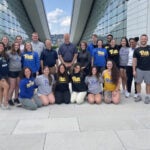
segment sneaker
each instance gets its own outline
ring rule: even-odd
[[[14,103],[20,104],[20,102],[18,98],[16,98],[15,100],[14,98]]]
[[[135,102],[139,102],[143,99],[142,98],[139,94],[136,99],[135,97]]]
[[[3,104],[1,104],[2,109],[5,110],[10,110],[10,108],[8,104],[6,106]]]
[[[136,97],[138,96],[135,92],[134,97],[134,98],[138,98]]]
[[[131,97],[130,96],[130,93],[126,91],[125,96],[127,98]]]
[[[149,104],[150,102],[150,98],[147,96],[146,95],[144,102],[145,104]]]
[[[11,99],[8,101],[9,105],[14,106],[14,103]]]

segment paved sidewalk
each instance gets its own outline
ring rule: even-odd
[[[31,111],[20,108],[12,107],[12,109],[8,111],[2,110],[0,108],[0,150],[150,150],[150,104],[148,105],[144,104],[143,102],[135,103],[133,98],[127,98],[122,97],[121,104],[117,105],[110,104],[92,105],[85,103],[81,105],[74,104],[64,105],[55,105],[41,108],[36,111]]]

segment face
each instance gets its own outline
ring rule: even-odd
[[[27,51],[31,51],[31,46],[32,48],[31,43],[26,43],[25,48]]]
[[[8,43],[8,38],[7,37],[3,37],[2,40],[2,41],[6,46]]]
[[[0,46],[0,53],[4,51],[4,47],[1,43]]]
[[[81,69],[80,66],[76,66],[74,69],[75,74],[76,73],[79,73]]]
[[[30,78],[31,74],[31,72],[27,67],[24,72],[24,74],[26,78]]]
[[[16,42],[20,44],[22,43],[22,38],[20,37],[16,37]]]
[[[121,44],[124,48],[126,45],[126,40],[124,39],[121,40]]]
[[[97,44],[98,44],[98,47],[102,47],[103,43],[103,42],[99,40]]]
[[[46,40],[45,43],[45,45],[47,49],[51,49],[51,41],[50,40]]]
[[[85,43],[81,43],[81,49],[84,50],[86,49],[86,47]]]
[[[43,71],[44,74],[48,76],[50,72],[49,68],[47,67],[45,67]]]
[[[94,44],[95,43],[97,42],[97,37],[96,36],[92,36],[92,40]]]
[[[107,42],[110,43],[112,39],[112,36],[107,36]]]
[[[143,45],[147,45],[148,39],[148,37],[146,36],[141,36],[140,40],[140,44]]]
[[[111,70],[113,66],[112,62],[110,61],[108,61],[107,64],[107,69]]]
[[[65,70],[64,66],[60,66],[60,73],[64,74],[63,73],[65,72]]]
[[[39,39],[38,34],[32,34],[32,40],[36,42],[37,40],[38,42],[38,37]]]
[[[131,48],[135,48],[136,46],[136,42],[134,40],[130,40],[129,43]]]
[[[116,43],[115,40],[111,40],[110,45],[112,46],[110,47],[115,47]]]
[[[96,68],[92,68],[92,75],[96,75],[97,73],[97,69]]]
[[[14,49],[17,51],[19,48],[19,43],[15,43],[14,45]]]
[[[64,37],[64,42],[67,44],[71,43],[70,42],[70,38],[69,34],[65,34]]]

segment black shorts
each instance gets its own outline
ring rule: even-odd
[[[126,69],[126,66],[119,66],[120,69]]]
[[[20,71],[9,71],[8,76],[11,78],[16,78],[20,76]]]

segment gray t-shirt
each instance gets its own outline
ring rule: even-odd
[[[54,77],[55,76],[51,75],[52,79],[52,82],[50,86],[48,78],[44,75],[41,75],[36,77],[35,82],[38,87],[37,93],[39,94],[46,95],[50,94],[52,91],[52,87],[54,83]]]
[[[129,48],[127,47],[121,47],[121,48],[119,52],[119,56],[120,66],[127,66],[128,60]]]
[[[88,88],[88,92],[94,94],[100,94],[98,93],[102,92],[102,84],[101,86],[102,82],[102,78],[100,76],[99,80],[97,77],[93,76],[86,76],[85,81],[86,85],[87,83]]]
[[[40,59],[40,57],[42,52],[45,48],[45,47],[44,43],[40,42],[41,41],[33,42],[32,40],[31,44],[32,44],[33,51],[37,52]]]
[[[11,52],[11,51],[8,51],[7,53],[9,57],[9,71],[18,72],[16,71],[21,71],[21,65],[22,67],[21,60],[21,56],[17,54],[19,53],[13,54]]]

